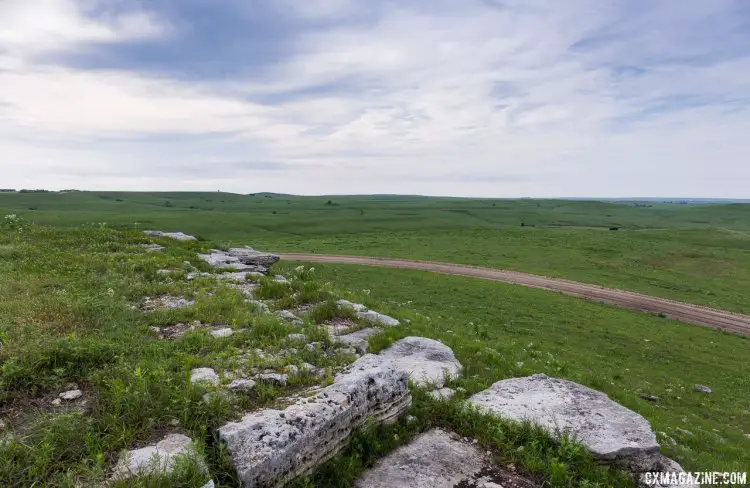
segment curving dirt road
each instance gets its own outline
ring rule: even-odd
[[[641,294],[572,281],[518,272],[462,265],[424,261],[337,255],[303,254],[280,254],[282,260],[309,262],[315,262],[364,265],[413,269],[454,275],[487,279],[554,291],[573,296],[630,309],[662,315],[685,322],[750,336],[750,316],[650,296]]]

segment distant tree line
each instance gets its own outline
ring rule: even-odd
[[[0,189],[0,192],[5,193],[12,192],[16,192],[16,190],[14,189]]]
[[[17,191],[20,193],[47,193],[51,192],[49,190],[41,189],[22,189]]]

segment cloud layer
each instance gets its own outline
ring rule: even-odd
[[[501,0],[415,0],[403,2],[380,0],[183,0],[115,0],[5,0],[0,6],[0,186],[92,189],[270,191],[305,194],[356,193],[410,193],[473,196],[643,196],[748,197],[750,142],[750,9],[744,1],[666,0],[662,2],[583,0],[565,2]]]

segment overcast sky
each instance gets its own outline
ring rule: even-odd
[[[633,196],[750,197],[750,2],[743,0],[149,0],[0,0],[0,187],[147,190],[219,190],[246,193],[265,191],[304,194],[396,193],[492,197]]]

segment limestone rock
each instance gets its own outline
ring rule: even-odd
[[[63,392],[59,394],[59,398],[66,401],[70,401],[78,399],[82,397],[83,395],[82,391],[78,389],[74,389],[69,391]]]
[[[366,360],[371,361],[375,364],[390,364],[394,368],[404,371],[408,374],[411,381],[420,386],[431,385],[441,389],[444,385],[446,378],[451,379],[458,377],[462,367],[449,347],[436,340],[420,337],[407,337],[396,342],[387,349],[376,355],[369,354],[362,357],[360,361]]]
[[[408,407],[411,401],[406,374],[389,368],[362,365],[362,367],[352,367],[349,374],[339,377],[334,384],[325,388],[302,403],[290,406],[283,410],[268,409],[248,414],[239,422],[231,422],[219,429],[219,436],[225,444],[242,485],[247,488],[280,487],[295,477],[308,473],[334,455],[344,446],[350,433],[371,419],[375,421],[387,421],[396,417]]]
[[[285,284],[288,284],[289,282],[284,276],[280,275],[276,275],[274,278],[274,281],[277,282]]]
[[[252,380],[243,378],[239,378],[231,381],[228,387],[231,391],[247,394],[251,396],[255,395],[256,382]]]
[[[266,274],[268,266],[260,263],[270,261],[266,256],[272,256],[265,253],[259,253],[255,251],[260,257],[255,260],[250,257],[251,253],[241,250],[231,249],[227,251],[212,249],[210,254],[198,254],[198,257],[216,269],[226,269],[233,268],[240,272],[252,272]]]
[[[174,470],[177,458],[181,456],[194,456],[191,439],[181,434],[170,434],[157,444],[123,453],[114,469],[111,480],[116,481],[138,476],[154,474],[169,474]]]
[[[144,235],[145,234],[152,237],[161,237],[170,238],[181,241],[196,241],[197,239],[196,237],[186,234],[182,232],[168,232],[149,230],[144,231]]]
[[[290,334],[287,336],[289,340],[301,342],[306,342],[308,337],[304,334]]]
[[[366,472],[355,484],[355,488],[394,488],[398,487],[421,488],[488,487],[502,486],[509,488],[537,488],[535,484],[519,476],[494,468],[488,456],[475,445],[455,440],[448,432],[438,429],[434,429],[418,436],[409,444],[398,449],[381,460],[371,469]]]
[[[147,251],[145,252],[154,252],[163,250],[165,248],[162,246],[154,243],[150,243],[148,244],[144,244],[140,245]]]
[[[400,322],[396,319],[386,315],[370,310],[365,312],[357,312],[357,317],[375,325],[394,326],[399,326]]]
[[[141,310],[145,312],[150,312],[159,309],[175,309],[186,308],[195,304],[194,300],[189,300],[182,297],[176,297],[169,295],[164,295],[156,298],[146,297],[141,306]]]
[[[217,338],[224,338],[232,336],[234,334],[234,330],[231,328],[223,328],[219,329],[213,330],[209,332],[212,337]]]
[[[542,374],[537,374],[529,377],[509,379],[497,382],[488,389],[469,398],[470,404],[509,419],[520,420],[527,419],[545,428],[553,435],[565,430],[569,431],[597,457],[603,460],[611,460],[629,457],[637,454],[652,453],[660,449],[649,423],[645,418],[609,399],[606,395],[570,381],[552,378]]]
[[[237,258],[242,264],[261,266],[267,268],[279,261],[280,256],[270,253],[263,252],[250,248],[231,248],[226,252],[230,255]]]
[[[366,353],[369,347],[368,338],[378,333],[377,329],[367,328],[352,333],[331,338],[349,347],[353,347],[357,352]]]
[[[362,304],[358,304],[344,299],[341,299],[336,302],[339,307],[347,309],[356,312],[365,312],[368,310],[366,306]]]
[[[297,325],[302,325],[304,321],[295,315],[295,314],[288,310],[280,310],[275,313],[281,320]]]
[[[262,382],[268,383],[272,383],[281,386],[286,386],[289,378],[287,374],[271,373],[262,373],[257,376],[257,379]]]
[[[198,383],[206,383],[212,385],[219,385],[219,377],[217,373],[213,369],[209,368],[196,368],[191,371],[191,383],[195,384]]]
[[[704,385],[696,384],[695,386],[695,390],[698,392],[709,394],[712,393],[712,389],[709,387]]]
[[[435,390],[430,392],[429,395],[433,398],[437,400],[448,400],[455,395],[456,391],[450,388],[440,388],[442,389]]]

